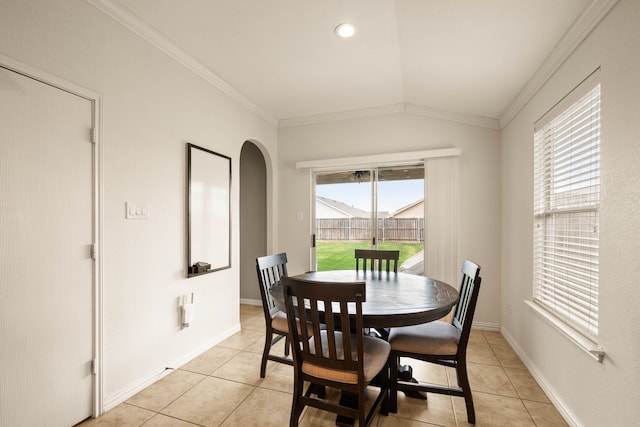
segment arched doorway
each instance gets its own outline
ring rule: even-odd
[[[256,257],[267,255],[267,187],[266,164],[264,156],[258,146],[250,141],[245,141],[241,150],[240,159],[240,302],[248,304],[261,304],[261,299],[257,282],[255,263]]]

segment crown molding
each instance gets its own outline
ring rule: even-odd
[[[473,126],[486,128],[496,130],[500,130],[500,127],[498,119],[487,118],[483,117],[463,114],[444,111],[422,106],[407,104],[406,107],[406,112],[411,114],[439,119]]]
[[[527,83],[520,92],[513,103],[509,106],[499,120],[501,129],[504,129],[513,119],[529,102],[542,87],[577,48],[615,5],[618,0],[593,0],[593,1],[567,31],[560,41]]]
[[[427,107],[401,103],[385,106],[339,112],[279,120],[278,128],[288,128],[337,121],[379,116],[388,114],[405,113],[475,126],[498,130],[500,129],[499,123],[497,119],[493,119],[469,115],[455,113],[434,109]]]
[[[130,10],[115,0],[86,0],[92,5],[120,24],[151,44],[212,85],[250,111],[256,114],[274,127],[278,126],[278,121],[265,112],[212,71],[190,56],[155,30]]]

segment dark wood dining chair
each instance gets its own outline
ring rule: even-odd
[[[390,331],[389,341],[391,345],[390,364],[390,412],[397,412],[397,390],[429,392],[464,397],[467,411],[468,422],[475,425],[475,414],[471,390],[468,378],[466,364],[466,350],[481,282],[479,265],[465,259],[462,268],[462,277],[459,292],[459,300],[455,308],[451,322],[436,321],[424,324],[395,328]],[[398,362],[400,357],[406,357],[425,361],[455,368],[458,387],[445,387],[421,383],[415,383],[398,380]]]
[[[400,252],[399,250],[384,250],[362,249],[355,249],[356,272],[361,269],[364,271],[375,271],[382,272],[383,268],[388,273],[392,271],[397,274],[398,270],[398,264]],[[387,340],[389,335],[390,330],[387,328],[375,328],[375,332],[383,339]]]
[[[386,341],[363,335],[362,304],[366,299],[364,282],[321,282],[285,277],[283,281],[286,306],[290,330],[294,363],[294,387],[290,426],[297,426],[301,413],[306,405],[357,420],[360,427],[369,425],[377,408],[384,414],[388,414],[388,360],[390,345]],[[333,388],[357,397],[353,408],[342,401],[337,402],[313,395],[317,386]],[[380,372],[379,391],[370,409],[366,411],[365,398],[367,386]],[[297,328],[295,324],[303,324],[310,323],[311,328]],[[313,385],[304,390],[305,380]]]
[[[383,268],[388,273],[391,271],[398,273],[398,265],[400,250],[383,250],[361,249],[355,249],[356,272],[358,270],[368,271],[366,270],[382,272]]]
[[[260,257],[256,259],[256,267],[261,296],[266,329],[265,334],[265,341],[260,370],[260,377],[265,378],[267,361],[270,360],[290,365],[293,365],[293,361],[289,354],[288,324],[286,314],[277,308],[270,294],[270,288],[275,284],[281,281],[283,277],[287,276],[287,257],[285,252],[277,254]],[[284,356],[271,354],[271,347],[284,338],[285,342]]]

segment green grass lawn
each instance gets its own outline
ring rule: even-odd
[[[370,249],[369,242],[337,241],[316,241],[316,258],[318,271],[355,269],[354,249]],[[410,243],[396,242],[383,242],[378,245],[378,249],[385,250],[400,250],[400,254],[399,265],[409,258],[423,249],[423,242]]]

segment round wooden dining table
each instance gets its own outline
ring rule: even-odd
[[[404,273],[346,270],[330,270],[332,271],[308,272],[294,277],[320,283],[325,282],[366,282],[365,299],[362,305],[363,317],[363,328],[383,329],[431,322],[446,316],[458,301],[459,294],[456,289],[445,283],[428,277]],[[286,308],[282,282],[279,282],[269,290],[277,307],[281,310],[286,312]],[[342,393],[341,404],[349,406],[354,406],[356,397],[349,393]],[[354,420],[341,416],[337,416],[335,424],[343,426],[350,426],[354,424]],[[413,392],[407,396],[426,399],[421,393]],[[409,377],[412,368],[409,367]]]
[[[364,281],[366,285],[365,301],[362,306],[364,328],[387,328],[426,323],[439,319],[448,314],[452,307],[457,303],[459,295],[457,290],[451,286],[443,282],[423,276],[404,273],[346,270],[334,270],[305,273],[294,277],[316,282],[351,282]],[[275,303],[281,310],[286,311],[282,284],[278,282],[270,291]]]

